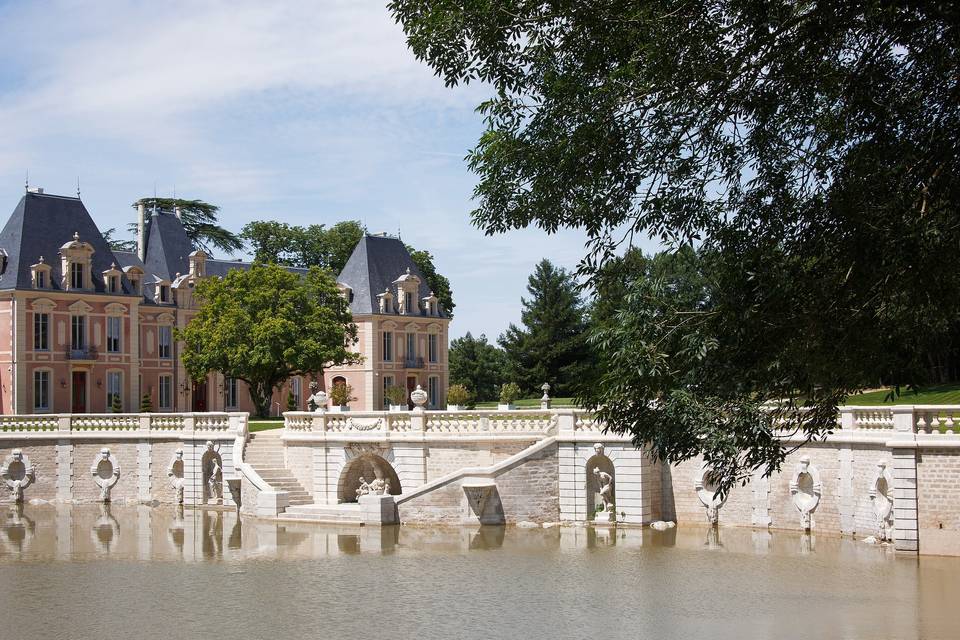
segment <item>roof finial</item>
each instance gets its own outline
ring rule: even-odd
[[[77,198],[80,199],[81,195],[80,183],[80,179],[78,175],[77,177],[77,188],[76,192],[77,194]]]
[[[27,168],[25,178],[25,191],[29,193],[29,171]]]
[[[79,241],[79,234],[76,230],[73,235],[73,240],[75,241]]]
[[[39,264],[43,264],[44,262],[44,257],[41,255],[39,258]]]
[[[406,274],[411,274],[411,271],[409,267],[407,267],[406,270]]]

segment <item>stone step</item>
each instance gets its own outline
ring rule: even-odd
[[[334,505],[320,505],[316,504],[302,505],[295,505],[287,508],[281,516],[290,518],[314,520],[322,522],[339,523],[361,523],[361,516],[359,505],[351,503]]]

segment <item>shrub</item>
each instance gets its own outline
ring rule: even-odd
[[[298,409],[297,403],[294,396],[293,392],[288,392],[287,401],[287,411],[297,411]]]
[[[500,391],[500,404],[511,404],[519,398],[521,394],[519,386],[515,383],[511,382],[503,385]]]
[[[334,385],[330,393],[330,398],[333,406],[343,406],[348,405],[351,400],[355,399],[352,395],[353,390],[351,385],[343,383],[339,383]]]
[[[111,411],[114,413],[121,413],[123,409],[122,408],[122,404],[119,395],[114,395],[111,404]]]
[[[396,406],[405,404],[407,401],[407,391],[403,386],[388,386],[385,393],[388,400],[391,405]]]
[[[153,411],[152,401],[149,393],[146,393],[142,396],[140,408],[140,412],[144,413],[148,413]]]
[[[452,405],[465,406],[470,402],[471,395],[467,388],[461,384],[454,384],[449,387],[447,394],[447,404]]]

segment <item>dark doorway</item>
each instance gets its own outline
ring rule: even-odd
[[[83,371],[74,371],[72,374],[72,407],[71,411],[74,413],[86,413],[87,409],[86,397],[87,395],[86,385],[87,379],[87,373]]]
[[[206,380],[198,382],[194,381],[192,389],[192,411],[197,412],[204,412],[208,411],[207,400],[207,384]]]
[[[412,392],[416,390],[417,384],[417,376],[408,376],[407,379],[407,390],[408,408],[412,410],[415,406],[412,400]]]

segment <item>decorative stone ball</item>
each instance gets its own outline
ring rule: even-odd
[[[414,404],[419,407],[423,407],[426,403],[428,399],[428,395],[419,384],[413,392],[411,392],[410,397]]]

